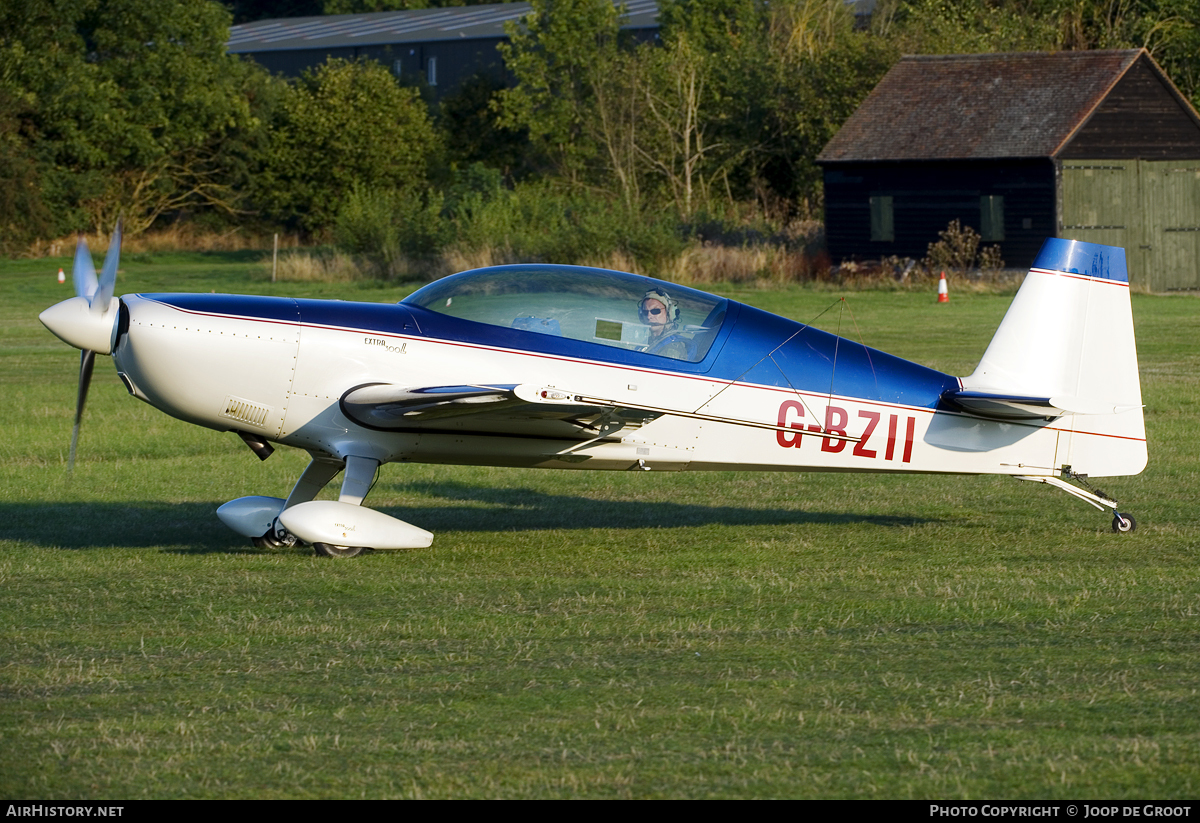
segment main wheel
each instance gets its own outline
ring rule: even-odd
[[[278,518],[276,518],[266,532],[260,536],[251,538],[251,543],[255,548],[266,549],[274,549],[294,546],[297,542],[297,538],[285,530],[279,523]]]
[[[337,546],[325,543],[313,543],[314,553],[318,556],[336,558],[350,558],[359,555],[364,549],[364,547],[345,546]]]
[[[1137,525],[1135,519],[1129,514],[1117,512],[1114,516],[1112,523],[1112,531],[1116,533],[1130,533],[1136,530]]]
[[[284,547],[285,543],[276,538],[273,528],[261,536],[251,538],[251,543],[255,548],[264,549],[272,549]]]

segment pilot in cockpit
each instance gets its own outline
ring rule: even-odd
[[[685,339],[679,335],[679,305],[662,289],[652,289],[645,294],[639,303],[638,312],[640,321],[649,328],[649,337],[646,345],[642,350],[648,353],[679,359],[688,359],[688,348]]]

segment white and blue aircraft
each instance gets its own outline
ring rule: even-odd
[[[287,499],[246,496],[217,509],[221,521],[260,546],[305,542],[325,557],[430,546],[430,532],[361,505],[380,466],[388,461],[569,469],[839,471],[1001,474],[1055,486],[1113,514],[1112,530],[1130,533],[1136,522],[1087,478],[1139,474],[1148,460],[1124,250],[1064,239],[1047,240],[974,373],[958,378],[737,302],[652,278],[615,271],[560,265],[510,265],[467,271],[430,283],[396,305],[217,294],[136,294],[113,297],[121,233],[119,224],[99,279],[82,239],[75,258],[76,296],[47,309],[39,318],[59,338],[83,351],[72,458],[95,354],[110,354],[129,393],[180,420],[238,435],[264,460],[276,443],[307,450],[313,458]],[[339,472],[345,472],[337,501],[314,499]]]

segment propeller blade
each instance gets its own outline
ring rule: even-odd
[[[71,440],[68,463],[68,472],[73,471],[78,442],[80,427],[94,366],[96,354],[90,350],[82,350],[81,357],[77,406]]]
[[[82,234],[78,239],[73,269],[73,280],[77,297],[47,309],[41,316],[42,322],[63,340],[81,348],[81,356],[77,402],[68,460],[68,473],[73,471],[82,419],[95,363],[96,349],[109,353],[108,336],[115,319],[106,324],[103,317],[112,305],[122,237],[122,219],[119,218],[111,239],[100,277],[97,276],[87,243]],[[84,309],[81,297],[87,301],[88,309]]]
[[[87,298],[90,303],[98,288],[98,282],[93,262],[85,239],[81,235],[78,240],[73,269],[73,279],[76,295]]]
[[[108,310],[114,292],[120,253],[120,248],[122,237],[122,226],[123,218],[119,218],[110,242],[103,267],[101,272],[95,297],[91,304],[92,311],[102,313]]]

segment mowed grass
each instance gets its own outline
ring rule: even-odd
[[[53,278],[61,260],[0,263],[0,400],[6,430],[0,452],[0,798],[549,797],[1194,798],[1200,793],[1200,477],[1200,300],[1187,296],[1134,296],[1151,460],[1143,476],[1100,481],[1140,522],[1135,535],[1112,535],[1108,516],[1048,487],[995,478],[857,475],[589,473],[387,465],[368,501],[437,534],[431,549],[329,562],[302,549],[255,551],[216,520],[215,507],[242,494],[286,495],[307,457],[286,448],[262,464],[234,437],[184,425],[125,395],[107,358],[99,358],[74,477],[65,474],[79,356],[39,326],[37,312],[70,293]],[[724,293],[804,321],[831,307],[818,323],[889,351],[962,375],[972,371],[1010,298],[957,293],[939,307],[931,294],[881,293],[838,293],[795,289]],[[127,256],[117,292],[167,290],[273,292],[253,254]],[[288,283],[276,293],[395,301],[408,289]]]

